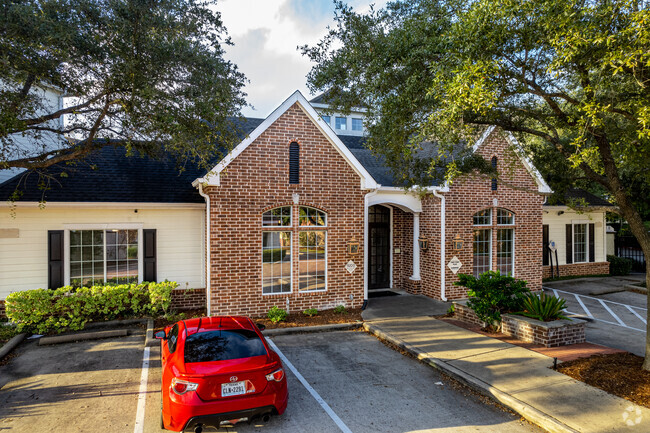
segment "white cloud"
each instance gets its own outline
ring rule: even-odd
[[[244,108],[243,115],[254,117],[265,117],[287,97],[297,89],[309,98],[306,82],[306,76],[312,66],[309,60],[301,55],[297,47],[303,45],[314,45],[326,34],[328,25],[333,24],[333,6],[331,0],[225,0],[217,3],[217,9],[221,12],[223,21],[235,45],[226,48],[226,58],[234,62],[250,81],[245,90],[248,95],[247,100],[256,109]],[[356,0],[350,3],[358,10],[367,11],[370,1]],[[379,6],[386,1],[374,2]]]

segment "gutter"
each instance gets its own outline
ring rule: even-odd
[[[206,203],[206,238],[205,242],[206,248],[206,310],[207,316],[211,316],[211,268],[210,245],[210,199],[209,195],[204,192],[202,183],[198,183],[198,191],[201,196],[205,199]]]
[[[441,275],[441,299],[446,302],[447,300],[445,292],[446,292],[446,271],[445,267],[446,257],[446,252],[445,248],[446,244],[446,203],[445,196],[439,193],[440,190],[432,188],[430,190],[433,194],[433,195],[441,200],[441,228],[440,226],[441,240],[440,250],[441,254],[441,265],[440,269]]]

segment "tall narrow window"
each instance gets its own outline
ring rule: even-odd
[[[263,294],[291,292],[291,232],[279,231],[273,231],[271,232],[263,232],[262,247],[262,276]]]
[[[491,229],[480,229],[474,230],[473,249],[473,273],[476,278],[485,272],[491,270],[491,241],[492,233]]]
[[[497,229],[497,270],[503,275],[508,275],[512,276],[514,267],[514,263],[513,259],[514,253],[514,229]]]
[[[491,189],[492,191],[496,191],[497,189],[497,179],[498,178],[494,177],[491,180]],[[491,160],[491,163],[493,170],[497,171],[497,157],[495,156],[493,156]]]
[[[588,241],[587,236],[587,224],[573,224],[573,262],[576,263],[587,262],[587,245]]]
[[[301,231],[299,234],[299,291],[310,291],[325,290],[326,286],[325,277],[325,273],[326,254],[325,250],[326,240],[326,233],[323,231]]]
[[[299,184],[299,173],[300,175],[299,166],[299,143],[295,142],[290,143],[289,160],[289,184]]]

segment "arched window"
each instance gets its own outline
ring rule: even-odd
[[[514,228],[515,216],[513,212],[507,209],[501,208],[496,208],[494,212],[490,208],[479,211],[473,215],[473,274],[476,278],[481,274],[492,269],[492,254],[496,253],[496,269],[503,275],[514,275],[514,241],[515,233]],[[496,230],[496,251],[493,251],[493,243],[492,234]],[[496,218],[492,218],[492,213],[496,214]]]
[[[326,228],[327,214],[319,209],[305,206],[298,207],[298,222],[294,222],[291,217],[293,210],[293,206],[285,206],[272,209],[262,214],[262,225],[268,229],[262,233],[262,278],[263,294],[286,293],[292,292],[294,287],[292,269],[298,268],[298,291],[303,292],[326,290],[326,257],[327,235]],[[298,240],[297,251],[292,243],[296,236]],[[272,227],[280,227],[280,230],[269,230]]]

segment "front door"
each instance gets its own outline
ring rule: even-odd
[[[369,207],[369,247],[370,251],[369,262],[369,289],[390,288],[390,282],[390,209],[383,206],[377,205]]]

